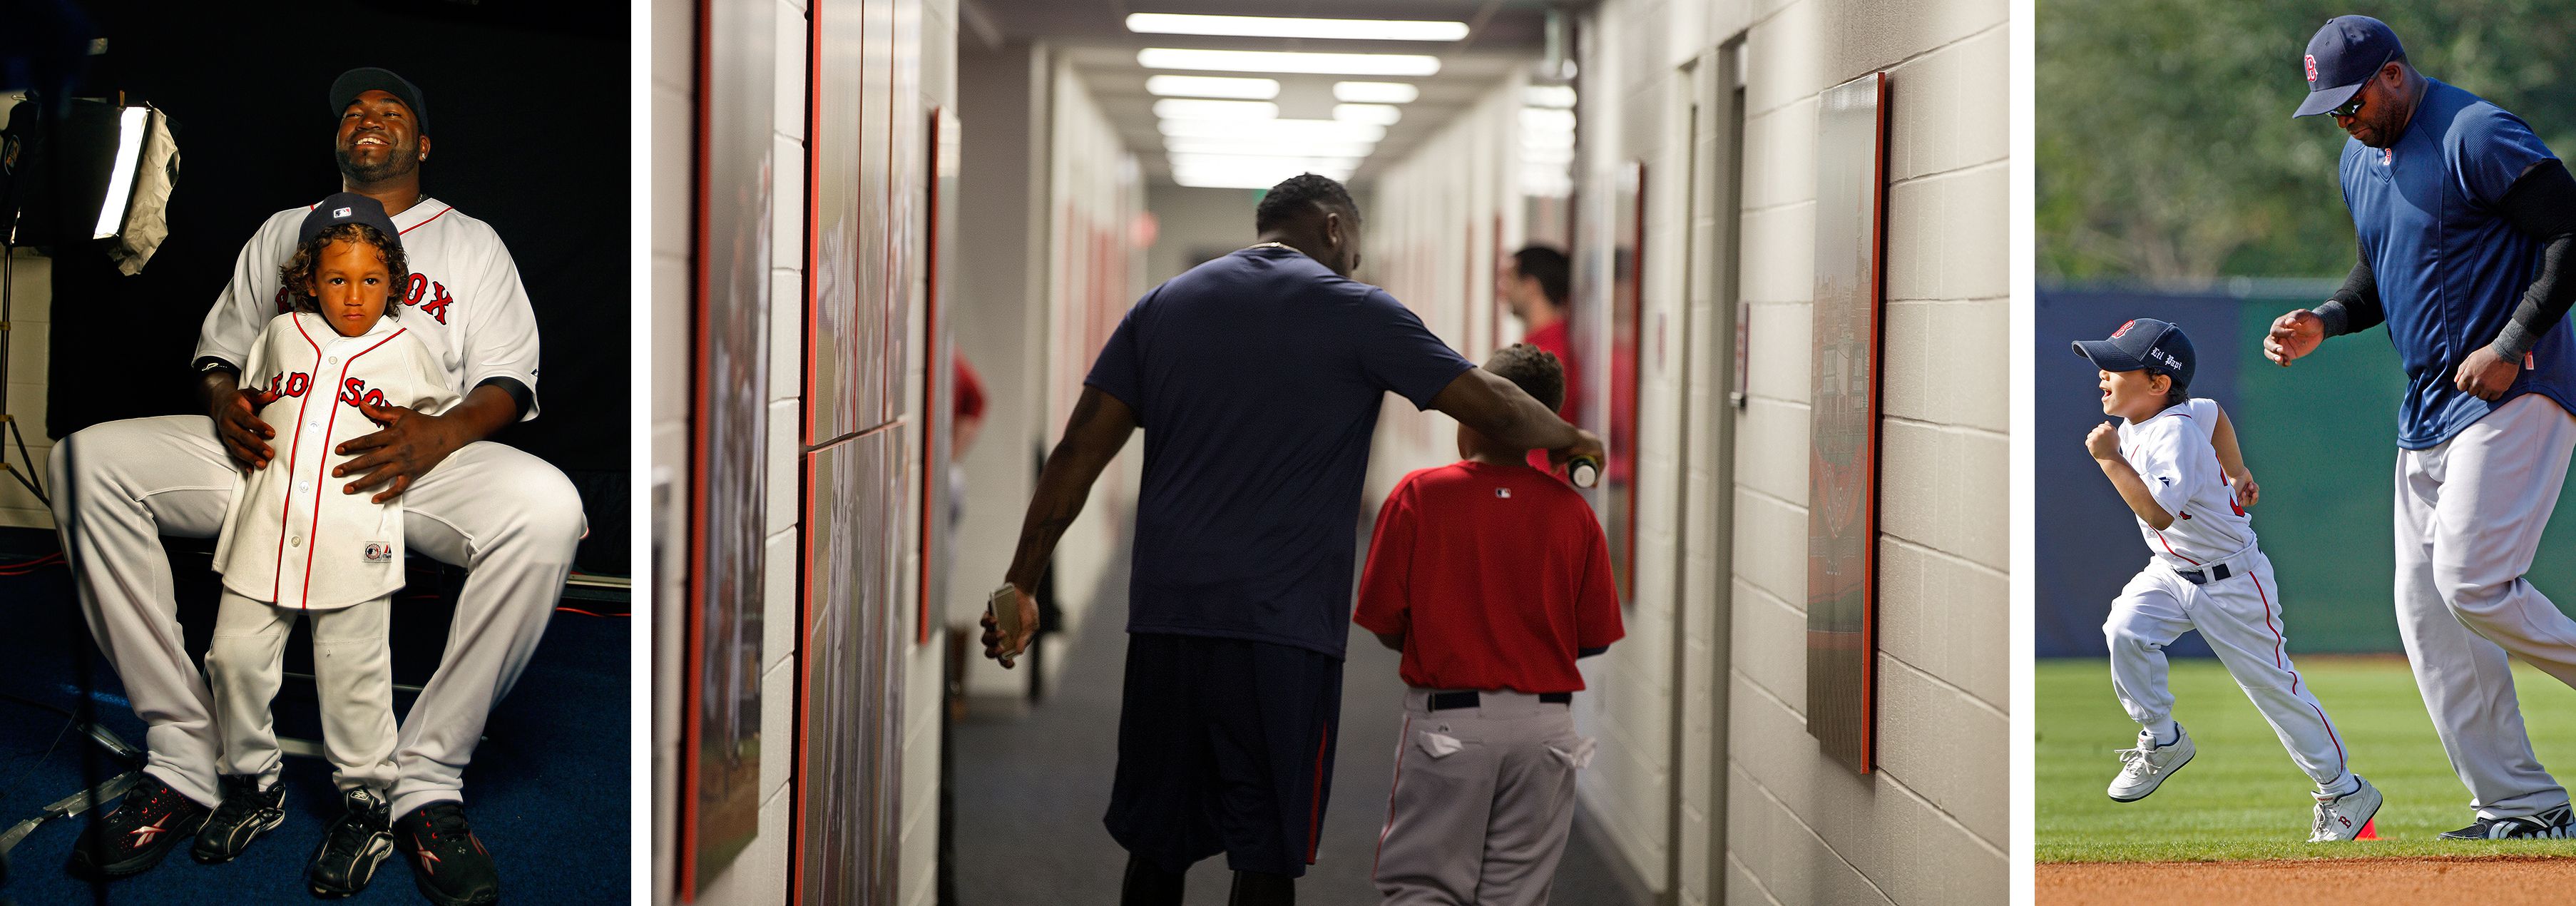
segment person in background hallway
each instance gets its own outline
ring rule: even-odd
[[[1520,249],[1503,265],[1496,294],[1523,326],[1524,341],[1554,355],[1562,366],[1565,394],[1557,413],[1570,423],[1580,423],[1582,372],[1574,355],[1569,334],[1571,306],[1569,259],[1562,251],[1551,246],[1534,244]]]
[[[1555,411],[1569,423],[1580,424],[1582,374],[1572,350],[1569,315],[1571,307],[1569,258],[1560,250],[1549,245],[1535,244],[1522,248],[1502,264],[1496,295],[1523,325],[1523,341],[1552,354],[1561,365],[1564,394]],[[1546,451],[1532,451],[1527,461],[1535,468],[1547,469]]]
[[[1029,592],[1101,472],[1139,426],[1147,430],[1145,467],[1136,514],[1119,756],[1105,826],[1130,855],[1121,892],[1126,906],[1177,906],[1190,865],[1223,852],[1234,875],[1231,903],[1241,906],[1294,903],[1294,881],[1314,859],[1332,771],[1362,485],[1382,393],[1396,392],[1421,409],[1438,409],[1505,447],[1553,450],[1557,460],[1604,454],[1600,439],[1567,423],[1515,385],[1460,358],[1385,290],[1349,278],[1360,262],[1361,215],[1341,183],[1306,173],[1271,188],[1254,212],[1259,243],[1205,263],[1151,290],[1131,308],[1098,355],[1058,445],[1044,464],[1007,577],[1021,628],[1006,637],[986,615],[985,653],[1009,667],[1025,649],[1038,612]]]
[[[1372,875],[1388,906],[1546,906],[1574,814],[1576,773],[1591,761],[1594,743],[1576,733],[1569,703],[1586,686],[1575,659],[1600,653],[1624,635],[1605,532],[1581,494],[1524,464],[1529,450],[1498,443],[1462,426],[1456,439],[1462,462],[1408,474],[1387,497],[1372,534],[1354,622],[1403,655],[1399,671],[1407,690],[1388,814]],[[1564,374],[1554,356],[1532,345],[1516,343],[1484,365],[1545,403],[1564,396]]]

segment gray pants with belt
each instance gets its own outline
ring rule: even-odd
[[[1429,710],[1433,690],[1411,689],[1407,694],[1388,820],[1382,832],[1373,877],[1387,905],[1538,906],[1548,903],[1552,880],[1570,828],[1576,796],[1575,773],[1592,758],[1593,742],[1576,734],[1569,706],[1511,692],[1481,692],[1478,707]]]

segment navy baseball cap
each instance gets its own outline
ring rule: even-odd
[[[2075,353],[2094,362],[2101,370],[2115,372],[2146,370],[2171,376],[2178,385],[2189,386],[2194,370],[2194,353],[2191,343],[2179,327],[2161,320],[2141,318],[2126,322],[2105,341],[2075,341],[2072,345]]]
[[[376,67],[362,67],[345,71],[335,79],[330,89],[331,112],[336,118],[361,94],[370,90],[382,90],[398,99],[411,111],[417,134],[427,135],[427,113],[423,96],[417,87],[392,71]]]
[[[373,227],[399,249],[400,233],[377,200],[360,194],[343,192],[331,195],[316,205],[304,220],[299,231],[299,244],[309,241],[328,228],[347,223],[359,223]]]
[[[2322,114],[2342,106],[2388,62],[2404,58],[2404,48],[2387,24],[2366,15],[2343,15],[2330,20],[2313,35],[2305,50],[2304,69],[2310,93],[2293,114],[2294,118]]]

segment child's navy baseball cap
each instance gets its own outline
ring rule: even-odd
[[[2342,106],[2388,62],[2405,58],[2403,47],[2388,25],[2374,18],[2360,15],[2343,15],[2330,20],[2313,35],[2305,50],[2304,69],[2310,93],[2293,113],[2294,118],[2322,114]]]
[[[343,192],[331,195],[315,206],[302,223],[298,236],[298,243],[308,242],[328,228],[347,223],[358,223],[373,227],[398,248],[400,244],[400,233],[382,207],[381,203],[372,198],[354,193]]]
[[[2171,376],[2178,385],[2189,386],[2194,368],[2194,353],[2191,343],[2179,327],[2157,319],[2135,319],[2124,324],[2107,339],[2098,341],[2075,341],[2072,345],[2075,353],[2089,359],[2104,371],[2118,372],[2146,370]]]

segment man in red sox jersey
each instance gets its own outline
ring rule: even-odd
[[[396,845],[408,855],[423,895],[441,904],[497,902],[498,874],[462,812],[462,776],[493,705],[507,692],[540,642],[586,524],[572,483],[542,460],[485,438],[537,412],[538,338],[533,314],[510,256],[490,227],[421,192],[418,167],[431,153],[422,92],[390,71],[368,68],[343,73],[330,88],[343,189],[379,200],[398,231],[412,270],[400,320],[431,350],[462,402],[436,416],[394,406],[381,411],[384,429],[335,446],[333,454],[353,456],[327,473],[335,491],[403,501],[405,541],[413,552],[470,569],[440,665],[400,727],[391,807]],[[210,692],[183,645],[167,562],[155,534],[213,537],[231,501],[235,470],[271,468],[279,429],[260,420],[237,375],[262,327],[280,312],[280,272],[310,206],[301,204],[270,217],[244,247],[231,280],[203,324],[196,360],[208,414],[106,422],[74,434],[54,449],[55,510],[88,624],[148,727],[146,778],[83,836],[71,859],[74,871],[116,877],[150,869],[221,800]]]

